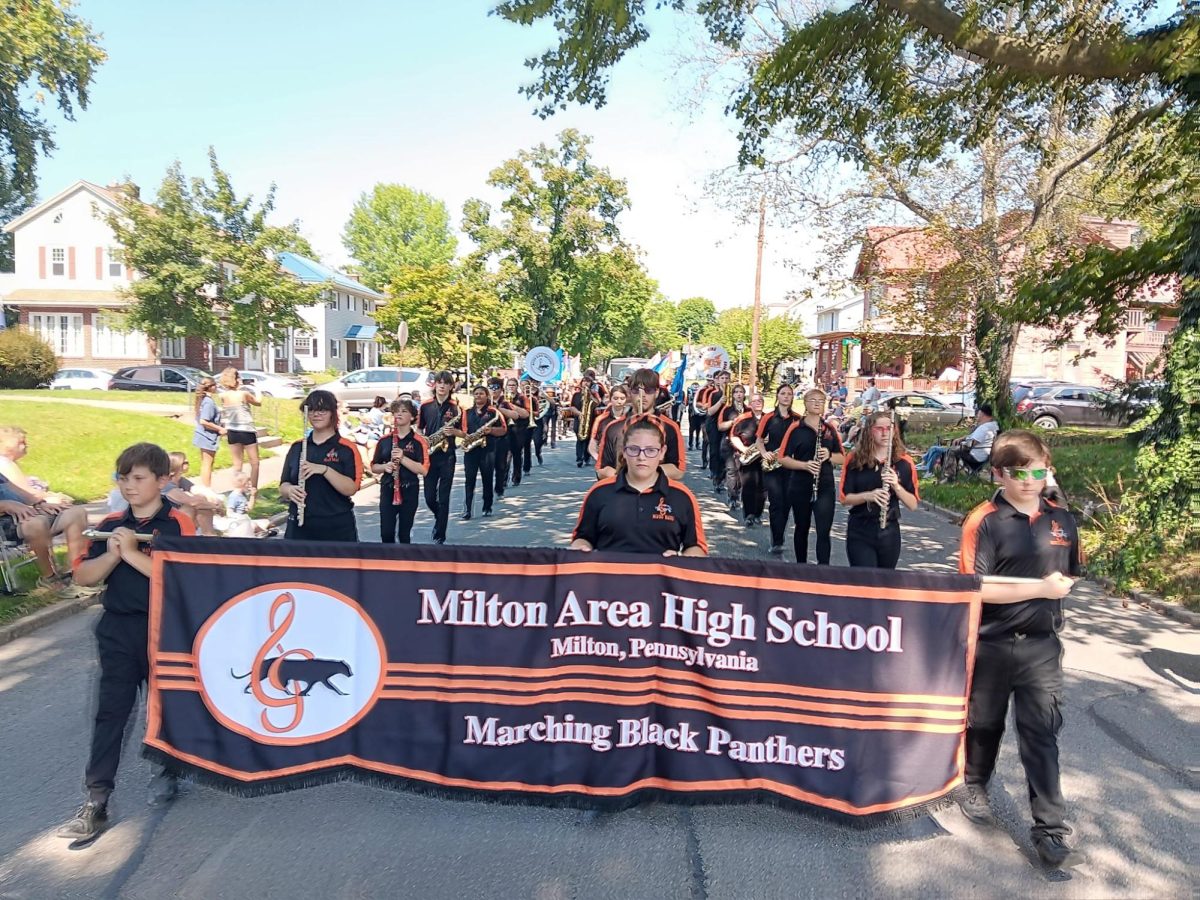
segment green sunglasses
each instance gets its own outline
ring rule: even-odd
[[[1049,472],[1049,468],[1021,468],[1009,467],[1005,469],[1007,476],[1017,481],[1038,480],[1044,480]]]

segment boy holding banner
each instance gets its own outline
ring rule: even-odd
[[[965,786],[959,803],[966,817],[979,824],[994,823],[986,791],[1000,747],[1010,695],[1014,702],[1019,751],[1026,774],[1033,817],[1032,839],[1038,855],[1048,866],[1062,866],[1072,851],[1064,839],[1072,830],[1064,823],[1065,803],[1061,792],[1057,737],[1062,724],[1062,645],[1058,636],[1063,624],[1062,598],[1069,593],[1082,564],[1077,526],[1070,512],[1042,497],[1051,464],[1049,447],[1037,436],[1029,431],[1013,430],[996,437],[991,459],[999,489],[992,499],[976,508],[964,521],[960,557],[961,573],[1005,577],[982,584],[983,605],[968,712]]]

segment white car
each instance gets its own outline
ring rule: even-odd
[[[115,372],[109,370],[97,368],[67,368],[57,372],[49,384],[50,389],[103,390],[108,390]]]
[[[419,404],[432,397],[433,372],[424,368],[375,367],[351,372],[320,386],[324,390],[332,392],[339,402],[353,408],[370,408],[375,397],[379,395],[389,402],[406,393]]]
[[[272,397],[282,399],[299,399],[306,395],[306,390],[298,378],[257,370],[243,370],[238,373],[243,384],[252,387],[259,397]]]

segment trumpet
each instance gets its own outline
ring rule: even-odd
[[[764,460],[762,464],[762,470],[765,472],[770,472],[775,471],[781,467],[781,462],[777,456],[774,461]]]
[[[732,400],[734,386],[731,381],[725,384],[722,396],[724,404],[726,408],[731,404]]]
[[[655,414],[661,414],[669,410],[674,405],[674,399],[671,398],[659,404],[654,408]]]
[[[469,452],[475,449],[484,443],[488,437],[487,433],[501,421],[502,417],[500,412],[496,411],[492,418],[488,421],[477,431],[473,432],[463,439],[462,446],[464,452]]]

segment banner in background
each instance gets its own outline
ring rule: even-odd
[[[779,564],[725,559],[683,559],[536,549],[433,547],[159,538],[152,585],[148,749],[241,792],[271,791],[344,777],[347,772],[408,786],[579,805],[624,805],[653,794],[691,802],[772,796],[854,816],[896,812],[939,799],[961,780],[967,693],[979,604],[978,582],[972,577]]]

